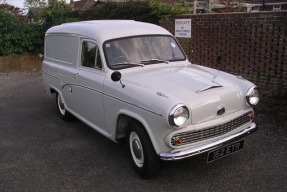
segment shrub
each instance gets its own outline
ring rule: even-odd
[[[41,39],[43,38],[41,26],[36,25],[27,23],[24,21],[19,19],[14,15],[8,12],[1,10],[0,13],[0,56],[12,54],[21,54],[27,52],[34,53],[38,53],[42,48],[43,43]]]
[[[78,19],[69,15],[72,11],[71,7],[64,1],[62,0],[51,0],[47,2],[49,3],[48,4],[46,8],[45,6],[42,16],[44,20],[43,25],[43,30],[45,31],[51,27],[57,25],[59,25],[63,23],[78,21]]]

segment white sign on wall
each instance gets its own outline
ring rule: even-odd
[[[187,38],[191,38],[191,19],[175,19],[175,37]]]

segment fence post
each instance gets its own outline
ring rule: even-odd
[[[196,14],[197,6],[197,0],[194,0],[193,9],[193,14]]]

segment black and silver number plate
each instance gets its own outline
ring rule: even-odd
[[[208,154],[207,163],[214,161],[225,156],[229,155],[242,149],[243,149],[244,144],[244,140],[231,144],[226,146],[209,152]]]

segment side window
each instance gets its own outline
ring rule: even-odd
[[[81,64],[81,66],[87,67],[91,68],[102,69],[102,63],[99,51],[97,45],[94,43],[86,41],[83,41],[82,46]]]

